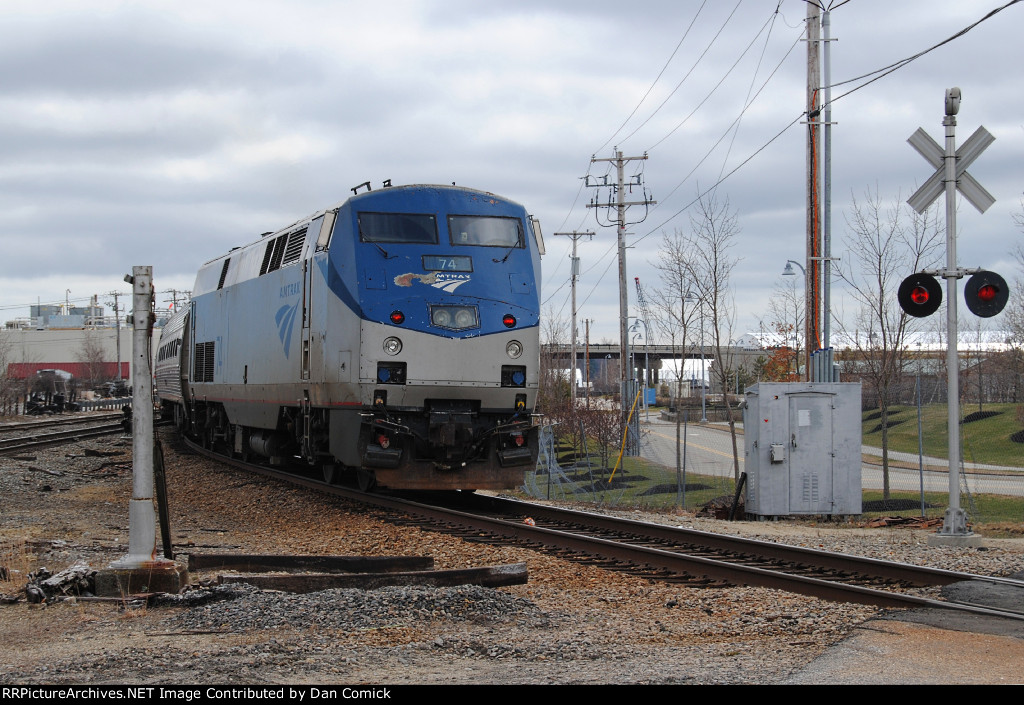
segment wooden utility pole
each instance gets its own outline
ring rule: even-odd
[[[820,111],[821,99],[820,90],[821,82],[820,59],[820,6],[813,0],[807,3],[807,135],[807,192],[806,207],[805,362],[806,379],[810,381],[811,353],[819,348],[819,300],[821,248],[820,187]]]
[[[570,272],[572,317],[571,332],[571,364],[570,397],[574,407],[577,395],[576,384],[576,373],[578,366],[576,345],[578,336],[577,325],[576,285],[579,275],[579,259],[577,255],[577,241],[582,237],[593,238],[594,232],[579,233],[574,231],[570,233],[555,233],[555,236],[567,236],[572,238],[571,274]]]
[[[119,301],[120,292],[115,291],[108,294],[114,298],[113,309],[114,307],[116,345],[117,369],[116,378],[117,382],[122,382],[121,348],[120,333],[120,322],[121,318],[120,314]]]
[[[616,205],[591,202],[588,207],[593,208],[604,207],[616,209],[619,277],[620,339],[620,402],[622,421],[626,424],[632,403],[631,386],[629,381],[628,294],[626,275],[625,231],[626,227],[626,208],[635,205],[654,205],[656,201],[645,199],[641,201],[626,201],[626,187],[624,169],[626,163],[636,160],[646,160],[648,155],[626,157],[615,147],[615,157],[599,159],[593,156],[591,162],[609,162],[616,165],[617,181],[613,187],[616,193]],[[599,184],[590,184],[588,176],[586,185],[595,187],[608,186],[607,182]],[[638,174],[628,186],[641,185]]]

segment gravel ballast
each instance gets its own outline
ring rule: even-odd
[[[381,556],[430,555],[439,570],[527,562],[529,584],[498,589],[398,587],[370,591],[330,590],[300,595],[261,591],[247,585],[198,590],[146,606],[122,606],[71,599],[52,603],[0,605],[0,625],[9,655],[0,664],[0,682],[90,684],[268,683],[515,684],[732,683],[761,684],[785,682],[879,611],[870,607],[834,603],[762,588],[700,589],[657,583],[521,548],[488,545],[385,521],[381,512],[221,467],[164,441],[173,539],[177,555],[193,552],[285,553]],[[28,572],[45,565],[52,574],[81,560],[98,569],[123,556],[127,545],[127,508],[131,490],[131,440],[113,441],[116,457],[85,457],[82,445],[39,451],[33,460],[0,459],[0,556],[10,573],[0,592],[16,595],[24,588]],[[927,533],[903,528],[871,529],[804,522],[724,522],[684,516],[625,512],[630,517],[983,574],[1010,574],[1024,569],[1024,550],[1013,540],[985,550],[926,546]],[[95,441],[85,446],[111,451],[111,441]],[[191,576],[194,585],[215,577],[205,573]]]

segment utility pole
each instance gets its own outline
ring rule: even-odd
[[[114,300],[113,307],[114,307],[115,327],[116,344],[117,366],[117,383],[122,381],[121,367],[122,369],[121,360],[120,329],[120,317],[118,300],[120,292],[108,292],[108,296],[113,296]]]
[[[826,9],[822,12],[823,76],[824,85],[823,108],[823,172],[822,245],[823,257],[821,262],[822,266],[822,350],[830,348],[830,323],[831,247],[831,130],[832,126],[831,113],[831,27],[830,11]],[[831,358],[828,362],[828,379],[818,381],[832,382],[833,368]]]
[[[643,381],[642,385],[645,416],[645,421],[649,419],[649,408],[647,400],[647,389],[649,384],[653,386],[653,379],[650,368],[649,361],[650,327],[651,317],[647,301],[641,285],[639,277],[634,277],[637,293],[638,306],[640,307],[645,330],[645,356]]]
[[[585,388],[586,407],[589,411],[590,405],[590,384],[589,380],[590,370],[589,356],[590,334],[590,327],[591,319],[585,319],[586,326],[585,349],[584,361],[585,363],[585,372],[584,376]]]
[[[571,289],[572,323],[571,328],[571,362],[570,397],[574,408],[577,394],[576,387],[576,374],[578,367],[576,343],[578,338],[577,323],[576,288],[576,284],[579,277],[579,259],[577,255],[577,241],[583,237],[593,238],[594,232],[579,233],[574,231],[570,233],[555,233],[555,236],[566,236],[572,238],[571,275],[570,273]]]
[[[171,294],[173,311],[178,312],[178,306],[179,294],[181,294],[183,299],[187,299],[191,296],[191,291],[185,290],[170,289],[160,292],[166,294]]]
[[[821,9],[815,0],[807,3],[807,110],[807,134],[806,265],[805,269],[807,273],[805,297],[805,370],[809,382],[811,366],[811,352],[819,348],[819,291],[820,281],[818,276],[820,257],[820,155],[819,146],[821,72],[820,67],[820,17]]]
[[[615,156],[610,158],[600,158],[592,157],[591,163],[600,162],[615,163],[618,181],[612,187],[616,194],[614,207],[610,201],[605,205],[593,201],[586,207],[595,208],[615,208],[617,213],[616,223],[617,229],[619,282],[620,331],[620,398],[621,416],[624,428],[628,418],[632,402],[631,385],[627,366],[629,357],[628,320],[628,293],[626,275],[625,231],[626,227],[626,208],[636,205],[649,206],[657,202],[646,198],[646,192],[644,188],[644,199],[640,201],[626,201],[626,188],[636,185],[642,187],[639,174],[635,175],[629,184],[625,183],[624,170],[625,164],[631,161],[648,159],[646,153],[641,156],[624,157],[622,152],[615,147]],[[603,183],[591,184],[589,175],[585,185],[592,187],[608,186],[606,177]]]

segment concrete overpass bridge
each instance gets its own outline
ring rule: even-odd
[[[657,385],[664,369],[671,369],[676,360],[698,361],[704,358],[709,381],[716,363],[714,349],[706,344],[701,348],[700,343],[683,346],[658,344],[632,346],[630,352],[635,379],[646,379],[648,387]],[[576,369],[584,371],[589,360],[591,381],[608,379],[617,383],[619,366],[620,348],[619,344],[590,344],[589,346],[579,345],[576,351]],[[743,369],[752,374],[757,357],[770,355],[770,351],[762,349],[736,346],[723,347],[723,358],[728,369]],[[547,344],[542,346],[542,354],[554,361],[565,360],[560,366],[571,367],[571,346],[567,344]],[[693,364],[686,364],[689,369]]]

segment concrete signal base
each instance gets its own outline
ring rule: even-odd
[[[986,544],[983,537],[972,532],[964,534],[951,534],[933,533],[928,535],[927,540],[927,546],[970,547],[982,547]]]
[[[189,578],[187,568],[171,561],[155,561],[141,567],[127,568],[112,567],[97,571],[95,579],[96,595],[104,597],[129,597],[133,595],[149,593],[162,593],[177,594],[188,584]]]

